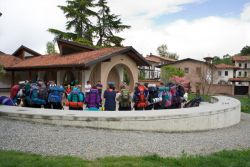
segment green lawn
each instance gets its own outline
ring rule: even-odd
[[[201,95],[199,96],[201,97],[203,101],[208,102],[210,102],[211,98],[211,96],[207,95]],[[192,93],[188,93],[188,100],[191,100],[195,98],[196,97],[200,97],[198,96],[196,95],[198,94]]]
[[[250,113],[250,98],[247,96],[244,96],[236,98],[239,99],[241,103],[241,112]]]
[[[93,167],[106,166],[124,167],[143,166],[150,167],[154,166],[187,167],[245,167],[250,166],[250,150],[239,151],[233,150],[235,151],[224,151],[216,153],[206,156],[188,156],[184,154],[179,158],[163,158],[156,155],[147,156],[141,157],[110,157],[98,159],[92,161],[84,160],[80,158],[66,156],[62,157],[58,156],[46,156],[24,153],[13,151],[0,151],[0,166],[3,167],[45,167],[66,167],[95,166]]]

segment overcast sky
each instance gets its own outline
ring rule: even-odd
[[[170,52],[174,52],[180,55],[180,59],[189,57],[199,59],[209,55],[212,56],[222,56],[226,54],[236,54],[245,46],[250,44],[250,1],[242,0],[108,0],[112,12],[120,15],[124,23],[132,26],[131,29],[125,31],[119,35],[127,39],[122,43],[126,46],[132,46],[145,56],[150,53],[156,54],[156,48],[162,44],[167,44]],[[46,42],[53,40],[54,36],[46,30],[51,27],[64,30],[66,20],[62,12],[56,5],[65,5],[65,0],[0,0],[0,12],[4,14],[0,18],[0,51],[11,54],[22,44],[40,53],[44,54],[46,50]]]

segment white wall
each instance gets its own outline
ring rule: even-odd
[[[233,70],[231,69],[219,69],[215,71],[216,75],[215,73],[214,84],[218,84],[218,82],[222,80],[226,82],[228,82],[229,78],[233,78]],[[225,71],[228,71],[228,76],[225,75]],[[218,75],[219,71],[221,71],[221,76]]]

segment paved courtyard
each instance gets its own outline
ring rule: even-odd
[[[219,151],[225,149],[241,149],[250,148],[250,114],[242,113],[241,122],[237,125],[232,127],[221,129],[201,132],[185,133],[163,133],[153,132],[131,131],[106,130],[100,129],[79,128],[56,126],[9,120],[0,117],[0,149],[7,150],[15,150],[50,155],[71,155],[91,159],[99,157],[109,156],[136,155],[136,156],[152,154],[156,153],[162,156],[177,156],[182,154],[183,152],[189,154],[205,154]]]

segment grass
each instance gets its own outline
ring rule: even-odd
[[[211,96],[207,95],[200,95],[200,96],[202,99],[202,101],[209,102],[210,102],[211,98]],[[193,93],[188,93],[188,100],[189,100],[193,99],[197,97],[197,94]]]
[[[178,158],[163,158],[157,155],[153,155],[140,157],[128,157],[124,156],[120,157],[110,157],[102,158],[90,161],[75,157],[63,156],[45,156],[33,154],[24,153],[13,151],[0,151],[0,167],[10,167],[14,166],[21,167],[57,167],[85,167],[83,166],[92,167],[99,167],[103,166],[108,167],[108,166],[123,167],[135,167],[140,166],[151,167],[155,166],[186,167],[241,167],[245,167],[250,166],[250,150],[244,150],[240,151],[234,150],[232,151],[224,151],[216,153],[206,156],[189,156],[185,154]]]
[[[241,97],[236,97],[239,101],[240,99],[241,105],[241,112],[250,113],[250,98],[247,96],[239,96]]]

